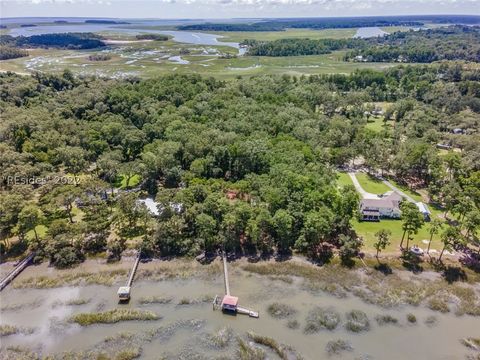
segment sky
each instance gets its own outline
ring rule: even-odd
[[[0,17],[95,17],[176,19],[183,18],[205,19],[226,18],[291,17],[355,16],[427,14],[457,14],[480,15],[480,0],[0,0]]]

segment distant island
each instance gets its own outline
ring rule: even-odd
[[[121,21],[110,20],[98,19],[93,19],[89,20],[85,20],[84,22],[86,23],[93,24],[130,24],[129,22]]]

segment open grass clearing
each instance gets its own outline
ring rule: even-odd
[[[380,180],[377,179],[373,177],[368,174],[361,172],[357,173],[356,172],[356,177],[362,188],[367,192],[374,194],[382,194],[386,192],[391,191],[391,189]]]
[[[231,42],[241,42],[246,39],[252,39],[260,41],[272,41],[280,39],[299,38],[322,39],[341,39],[350,38],[354,36],[357,30],[356,28],[345,29],[323,29],[319,30],[307,29],[287,29],[284,31],[262,31],[256,32],[252,31],[238,32],[207,32],[223,36],[218,41]]]
[[[349,185],[353,186],[353,183],[348,173],[344,172],[338,172],[337,174],[338,176],[337,183],[340,188],[342,188],[345,186]]]
[[[402,220],[388,219],[383,219],[378,222],[361,221],[355,220],[353,222],[353,226],[358,235],[362,236],[364,240],[364,245],[363,250],[372,253],[376,250],[373,245],[377,240],[375,233],[382,229],[387,229],[391,231],[391,237],[390,235],[391,242],[384,251],[387,252],[394,252],[398,251],[403,233],[402,224]],[[415,244],[422,248],[427,248],[428,243],[423,242],[430,240],[429,228],[429,224],[425,223],[417,233],[410,236],[414,239],[410,241],[411,246]],[[440,234],[434,235],[432,240],[431,249],[439,252],[443,246],[440,239]],[[432,251],[432,255],[436,254]]]

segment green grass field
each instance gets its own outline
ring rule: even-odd
[[[271,41],[280,39],[293,38],[327,39],[326,38],[340,39],[349,38],[354,36],[357,30],[355,27],[350,29],[324,29],[320,30],[304,29],[287,29],[286,31],[244,32],[207,32],[210,33],[217,34],[224,37],[218,40],[222,41],[237,42],[241,42],[246,39],[252,39],[262,41]]]
[[[337,173],[338,177],[337,183],[339,187],[343,187],[347,185],[353,185],[352,181],[348,173],[344,172],[339,172]]]
[[[374,178],[365,173],[357,173],[356,176],[357,179],[360,184],[365,191],[374,194],[382,194],[388,191],[392,190],[380,180]]]
[[[393,122],[391,121],[384,122],[384,117],[382,116],[378,116],[380,117],[372,117],[367,121],[366,128],[367,128],[376,132],[387,131],[391,131],[393,128]]]
[[[353,226],[358,235],[364,239],[364,250],[370,252],[374,252],[375,250],[373,245],[376,241],[375,233],[381,229],[386,229],[391,231],[391,244],[386,248],[385,252],[393,252],[398,250],[403,233],[401,220],[395,220],[383,219],[379,222],[364,222],[354,221]],[[409,243],[412,245],[416,244],[421,248],[426,249],[428,245],[421,241],[430,239],[429,228],[429,224],[425,223],[423,227],[419,230],[418,234],[412,236],[414,240]],[[431,248],[440,252],[442,245],[440,238],[438,234],[433,237]]]

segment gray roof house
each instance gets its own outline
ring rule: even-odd
[[[392,191],[388,192],[381,197],[372,199],[362,199],[359,206],[360,218],[361,220],[370,221],[378,221],[382,218],[392,218],[397,219],[401,217],[400,203],[403,199],[401,195],[396,192]]]

